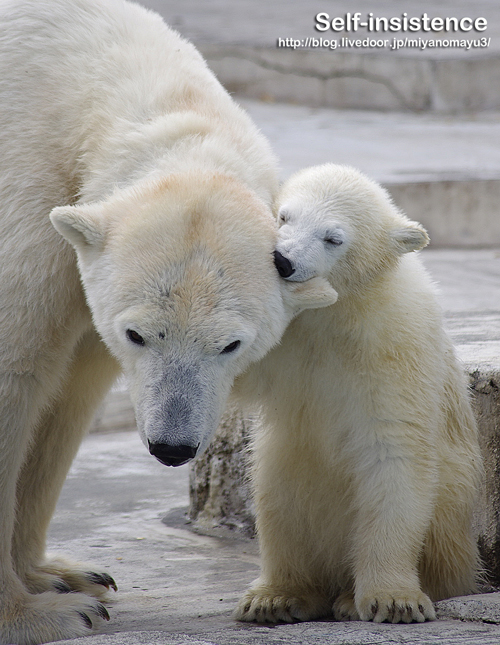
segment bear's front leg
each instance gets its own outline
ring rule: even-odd
[[[51,591],[62,593],[79,591],[101,599],[109,588],[116,589],[116,584],[110,575],[83,564],[70,562],[60,557],[47,559],[45,555],[45,536],[62,486],[69,468],[90,422],[94,411],[118,373],[118,365],[93,329],[82,336],[75,350],[63,382],[59,389],[59,396],[48,410],[41,416],[28,453],[18,478],[16,508],[17,513],[12,548],[12,554],[16,572],[29,592],[35,594]]]
[[[0,417],[4,422],[0,438],[0,533],[0,644],[30,645],[87,635],[94,622],[110,618],[103,604],[81,593],[61,594],[54,591],[33,595],[29,593],[14,570],[11,557],[14,526],[19,524],[15,517],[16,503],[16,485],[23,460],[28,450],[31,429],[36,420],[36,402],[40,400],[36,387],[40,380],[29,376],[3,374],[0,383]]]
[[[437,474],[435,459],[425,445],[412,448],[413,439],[405,434],[405,424],[396,421],[391,427],[385,425],[383,438],[378,434],[375,442],[365,454],[358,453],[355,484],[356,492],[356,515],[353,534],[354,541],[352,555],[355,582],[353,604],[348,597],[339,597],[334,608],[337,618],[369,620],[376,622],[421,622],[435,619],[435,612],[429,597],[421,591],[418,573],[418,563],[432,515]]]

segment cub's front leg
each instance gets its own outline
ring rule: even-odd
[[[302,590],[297,592],[283,583],[276,586],[268,583],[260,577],[246,593],[239,602],[233,616],[238,620],[248,622],[268,622],[272,623],[283,622],[289,623],[310,620],[331,614],[331,606],[326,597],[312,591]]]
[[[375,441],[368,450],[358,452],[355,482],[356,516],[353,533],[352,557],[354,578],[354,595],[345,594],[336,601],[334,611],[337,618],[342,620],[357,619],[378,622],[421,622],[435,619],[435,612],[429,597],[421,590],[418,575],[418,562],[432,515],[437,474],[436,462],[431,450],[424,445],[412,446],[411,428],[404,428],[403,422],[385,423],[383,430],[375,429]]]
[[[261,560],[261,574],[240,601],[234,615],[237,620],[263,622],[290,622],[310,620],[332,614],[332,602],[323,584],[324,570],[318,573],[317,545],[314,538],[315,531],[305,511],[309,504],[308,482],[300,480],[295,471],[287,472],[286,468],[280,469],[274,458],[276,451],[265,444],[263,451],[257,450],[255,457],[258,466],[255,470],[255,499],[257,515],[257,523]],[[280,453],[286,463],[287,446],[283,443]]]

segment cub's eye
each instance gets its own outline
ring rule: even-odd
[[[289,215],[287,211],[283,210],[282,209],[279,213],[279,218],[278,218],[280,223],[286,223],[288,219]]]
[[[141,336],[135,331],[131,329],[126,330],[126,335],[129,340],[135,344],[137,344],[143,346],[145,345],[145,341],[143,337]]]
[[[334,246],[338,246],[342,245],[344,241],[341,237],[336,235],[331,235],[333,236],[326,236],[324,239],[325,242]]]
[[[234,352],[240,345],[242,341],[237,340],[235,341],[234,341],[228,345],[222,350],[221,354],[226,354]]]

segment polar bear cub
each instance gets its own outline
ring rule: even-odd
[[[415,252],[429,243],[425,229],[400,214],[384,189],[352,168],[330,164],[301,171],[285,184],[278,198],[280,231],[275,256],[277,269],[286,281],[305,281],[325,275],[338,294],[338,302],[324,309],[302,313],[289,327],[280,344],[261,362],[261,390],[256,382],[255,393],[264,417],[254,442],[253,480],[262,563],[261,576],[241,601],[235,614],[240,620],[275,621],[305,620],[334,614],[337,619],[409,622],[435,619],[433,600],[475,592],[479,559],[471,528],[472,508],[482,469],[476,427],[463,374],[443,327],[433,285]]]

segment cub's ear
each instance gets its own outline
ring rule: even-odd
[[[292,282],[280,280],[284,302],[289,311],[291,319],[301,312],[307,309],[322,308],[334,304],[338,298],[338,293],[334,290],[326,279],[322,277],[315,277],[304,282]]]
[[[430,239],[425,229],[418,223],[409,221],[406,226],[392,230],[390,235],[393,242],[396,247],[397,251],[401,254],[419,250],[423,248],[429,243]]]
[[[57,207],[50,212],[51,221],[56,230],[79,251],[90,247],[98,248],[103,245],[106,233],[106,228],[103,221],[102,214],[102,210],[99,204],[82,204],[84,205]]]

